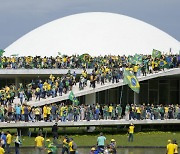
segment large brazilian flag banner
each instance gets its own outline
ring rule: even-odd
[[[160,51],[153,49],[152,53],[152,57],[155,58],[160,58],[161,56],[161,51]]]
[[[123,74],[124,76],[123,82],[126,84],[128,84],[128,85],[134,92],[139,93],[140,89],[140,85],[137,79],[130,71],[126,70],[125,69]]]

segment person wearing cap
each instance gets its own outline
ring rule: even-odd
[[[110,144],[114,146],[115,147],[116,147],[116,143],[115,139],[111,139],[111,143]]]
[[[112,154],[116,154],[117,153],[116,150],[116,143],[115,139],[111,139],[110,148],[110,153]]]
[[[52,143],[50,139],[47,139],[46,142],[46,149],[48,154],[56,154],[57,152],[57,148],[53,143],[53,141]]]
[[[43,154],[44,150],[43,152],[44,147],[43,149],[44,145],[44,138],[43,138],[41,133],[38,133],[38,136],[35,138],[35,142],[36,154]]]
[[[96,147],[92,147],[90,153],[88,154],[95,154],[96,149],[94,148]]]
[[[174,154],[178,154],[178,145],[175,139],[173,140],[174,148]]]
[[[174,154],[175,147],[171,140],[168,140],[167,149],[167,154]]]
[[[129,141],[133,142],[133,138],[134,130],[135,126],[131,123],[131,126],[130,124],[128,132],[129,134],[128,141],[131,142]]]

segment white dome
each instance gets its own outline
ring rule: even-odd
[[[163,52],[167,52],[171,49],[172,53],[178,53],[180,49],[180,43],[175,39],[166,33],[146,23],[136,19],[126,16],[112,13],[98,12],[91,12],[89,13],[76,14],[69,16],[53,21],[42,26],[30,32],[19,39],[4,50],[6,51],[4,55],[8,56],[14,54],[19,54],[19,56],[25,56],[29,55],[34,56],[38,55],[43,56],[57,56],[59,51],[60,52],[67,55],[88,53],[93,56],[98,55],[104,55],[108,54],[115,55],[128,55],[138,53],[147,54],[151,54],[153,49],[159,50]]]

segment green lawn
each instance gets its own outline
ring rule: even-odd
[[[145,132],[135,133],[134,136],[134,142],[130,142],[129,144],[128,140],[127,142],[128,136],[127,134],[115,134],[113,135],[109,134],[105,134],[103,135],[107,138],[107,142],[108,144],[113,137],[116,140],[117,144],[117,146],[166,146],[168,138],[169,139],[177,139],[178,144],[180,144],[180,132],[162,132],[158,131],[160,132]],[[96,134],[91,134],[93,135],[87,134],[89,135],[69,135],[67,136],[72,137],[79,147],[80,146],[92,146],[96,144],[96,142],[98,135]],[[35,137],[31,137],[23,136],[22,139],[23,143],[22,146],[34,146],[34,141]],[[61,135],[59,139],[59,143],[62,143],[63,135]],[[53,139],[50,137],[46,137],[51,139]]]

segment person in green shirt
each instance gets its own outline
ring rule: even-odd
[[[163,105],[161,103],[160,108],[160,110],[159,110],[161,118],[161,120],[164,120],[164,115],[165,111]]]
[[[103,116],[104,120],[107,120],[108,116],[108,106],[106,104],[103,108]]]
[[[0,104],[0,119],[2,123],[4,120],[4,106]]]
[[[125,110],[125,120],[129,120],[129,112],[130,106],[131,105],[127,104]]]
[[[122,112],[122,108],[120,104],[119,103],[116,107],[117,119],[121,119]]]

